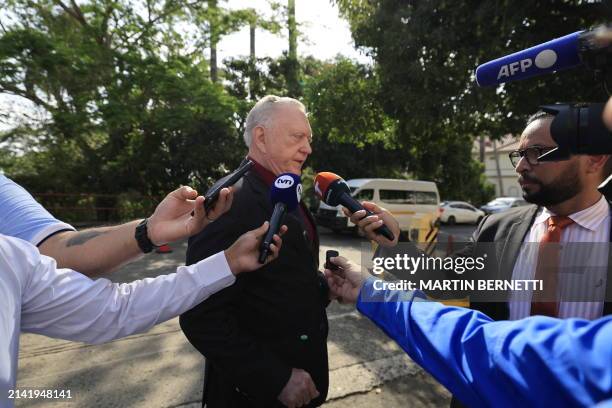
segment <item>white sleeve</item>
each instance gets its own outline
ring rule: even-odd
[[[154,325],[175,317],[197,305],[214,293],[234,283],[235,278],[222,251],[193,265],[179,267],[176,273],[140,280],[127,284],[113,283],[106,279],[93,280],[77,272],[67,269],[57,269],[55,261],[51,258],[41,255],[33,267],[24,291],[22,301],[22,330],[58,338],[97,344],[148,330]]]

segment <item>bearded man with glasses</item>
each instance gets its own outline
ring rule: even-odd
[[[509,157],[519,176],[519,180],[525,200],[531,203],[551,209],[557,213],[567,215],[587,208],[603,197],[597,190],[597,186],[612,173],[612,160],[607,160],[607,156],[572,155],[568,160],[553,162],[540,161],[537,159],[557,146],[550,133],[550,125],[555,117],[545,112],[538,112],[530,117],[527,122],[527,126],[521,137],[520,149],[510,152]]]
[[[530,117],[520,139],[519,149],[510,153],[510,158],[519,177],[524,199],[534,205],[519,207],[486,216],[476,229],[467,245],[450,256],[458,257],[473,256],[494,243],[495,256],[492,268],[497,279],[512,280],[542,280],[545,290],[537,292],[509,292],[503,301],[470,301],[470,307],[486,314],[494,320],[516,320],[535,315],[545,315],[562,318],[580,318],[593,320],[612,313],[612,267],[610,202],[598,191],[598,186],[612,174],[612,160],[609,155],[571,155],[567,160],[543,161],[539,157],[558,146],[551,135],[551,126],[554,116],[544,112],[538,112]],[[354,212],[350,218],[367,238],[378,243],[377,257],[390,258],[406,253],[414,257],[423,256],[416,247],[411,250],[407,242],[401,249],[381,238],[374,231],[380,219],[394,231],[398,230],[398,223],[388,211],[365,201],[364,206],[375,214],[365,218],[365,211]],[[612,128],[612,100],[603,120]],[[427,270],[428,278],[448,279],[449,275],[440,275],[434,270]],[[461,403],[454,397],[450,407],[462,407]]]
[[[594,319],[612,313],[612,274],[610,270],[612,253],[609,249],[612,229],[609,200],[598,191],[598,186],[612,174],[612,159],[607,155],[571,155],[567,160],[553,161],[541,161],[539,157],[558,146],[551,135],[551,126],[554,116],[542,111],[531,116],[521,136],[519,149],[509,154],[519,178],[524,200],[535,205],[519,207],[485,217],[476,230],[467,246],[452,256],[470,256],[482,244],[494,243],[499,250],[498,278],[509,280],[543,280],[544,293],[512,292],[505,302],[472,302],[471,307],[479,310],[496,320],[517,320],[533,315],[547,315],[556,317]],[[375,221],[382,219],[387,226],[398,224],[387,210],[369,207],[365,204],[375,215],[366,217],[358,212],[351,215],[351,219],[367,237],[380,245],[377,256],[390,257],[397,251],[372,232]],[[570,302],[566,294],[560,299],[559,294],[569,292],[574,296]],[[566,247],[556,252],[552,249]],[[612,110],[609,119],[612,124]]]
[[[612,287],[609,260],[609,244],[611,235],[610,202],[598,191],[598,187],[612,172],[612,159],[607,155],[572,155],[565,161],[540,161],[540,157],[557,146],[550,131],[554,116],[544,112],[538,112],[530,117],[520,139],[520,149],[508,154],[518,176],[525,200],[535,205],[514,210],[486,220],[480,228],[494,228],[499,231],[507,231],[508,239],[525,243],[572,243],[573,249],[580,248],[593,253],[589,259],[579,261],[580,267],[575,273],[559,273],[564,269],[568,272],[569,266],[562,263],[573,263],[578,256],[574,254],[570,256],[556,255],[554,268],[543,266],[547,252],[541,245],[537,256],[529,256],[529,245],[523,245],[515,252],[507,255],[516,260],[512,273],[512,279],[542,279],[551,283],[550,292],[559,292],[564,285],[582,285],[590,279],[590,271],[608,269],[596,283],[601,293],[600,301],[594,296],[581,302],[556,302],[520,301],[511,296],[506,313],[495,317],[514,320],[537,314],[566,318],[574,317],[593,319],[612,313],[611,303],[602,301],[610,298]],[[498,228],[505,224],[512,226],[508,228]],[[608,296],[604,296],[606,286]]]

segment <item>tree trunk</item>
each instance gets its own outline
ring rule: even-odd
[[[295,0],[288,0],[288,20],[289,42],[289,58],[293,59],[297,59],[297,33],[295,15]]]
[[[498,179],[498,183],[500,192],[499,196],[504,196],[503,182],[500,165],[499,157],[497,149],[497,142],[494,140],[492,141],[493,145],[493,150],[496,166],[496,170]]]
[[[293,97],[299,97],[301,94],[301,89],[298,78],[298,73],[299,67],[297,57],[297,31],[295,15],[295,0],[288,0],[288,23],[289,43],[288,66],[287,79],[289,94]]]
[[[256,84],[255,85],[256,65],[255,37],[256,31],[256,23],[251,21],[250,26],[250,42],[249,73],[249,97],[252,101],[256,99],[256,94],[255,90]]]
[[[255,61],[256,56],[255,49],[255,43],[256,25],[253,21],[250,24],[250,59],[253,64]]]
[[[217,56],[217,52],[216,45],[211,44],[210,57],[210,73],[212,82],[217,82],[218,78]]]
[[[217,82],[218,78],[217,49],[218,37],[217,32],[218,28],[216,24],[217,12],[217,0],[208,0],[208,8],[212,11],[210,21],[210,74],[212,82]]]

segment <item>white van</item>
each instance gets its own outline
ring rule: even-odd
[[[418,242],[431,242],[436,239],[439,222],[439,194],[435,182],[395,179],[353,179],[347,181],[352,196],[359,201],[370,201],[390,211],[398,221],[402,232],[408,233],[411,240]],[[341,206],[332,207],[321,201],[316,215],[316,219],[319,225],[330,228],[335,232],[338,232],[355,227],[342,211]]]

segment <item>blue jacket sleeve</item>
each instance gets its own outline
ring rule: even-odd
[[[370,278],[363,287],[357,305],[358,310],[369,318],[394,340],[418,363],[465,404],[471,407],[489,406],[504,407],[527,406],[588,406],[612,398],[612,316],[590,321],[579,319],[559,319],[537,316],[517,321],[494,321],[480,312],[458,307],[450,307],[426,300],[421,292],[386,291],[381,289],[380,281]]]

